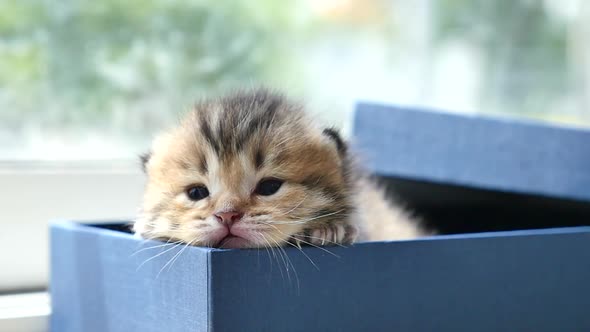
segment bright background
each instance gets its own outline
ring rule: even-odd
[[[1,0],[0,11],[0,292],[45,288],[47,275],[47,220],[54,218],[108,219],[133,217],[140,200],[143,182],[136,156],[146,150],[155,132],[174,123],[196,99],[234,88],[264,84],[305,100],[322,121],[349,129],[349,120],[356,101],[365,100],[430,107],[449,111],[526,117],[578,126],[590,126],[590,3],[582,0],[308,0],[297,1],[135,0]]]

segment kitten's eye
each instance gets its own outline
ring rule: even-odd
[[[188,188],[186,192],[190,200],[196,201],[200,200],[209,196],[209,192],[207,188],[205,186],[199,185]]]
[[[255,191],[256,194],[266,196],[273,195],[279,190],[283,183],[283,181],[278,179],[262,179],[258,184]]]

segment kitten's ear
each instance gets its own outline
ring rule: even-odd
[[[147,174],[147,164],[149,161],[151,157],[151,152],[147,152],[147,153],[142,154],[139,156],[141,164],[141,167],[145,174],[146,172]]]
[[[347,146],[346,144],[341,137],[337,129],[336,129],[332,127],[331,128],[327,128],[323,130],[323,134],[329,137],[335,144],[338,151],[340,155],[344,156],[346,154],[347,150]]]

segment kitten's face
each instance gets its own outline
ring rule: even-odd
[[[151,156],[146,165],[148,181],[141,215],[133,228],[143,237],[185,242],[193,245],[232,248],[277,246],[284,245],[311,225],[334,222],[345,217],[349,210],[342,162],[333,139],[311,125],[302,113],[279,97],[265,93],[239,95],[198,105],[181,126],[159,137],[154,143]]]

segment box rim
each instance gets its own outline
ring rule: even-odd
[[[540,127],[550,129],[555,129],[580,132],[590,135],[590,127],[576,125],[557,122],[552,122],[526,117],[517,116],[506,114],[467,113],[455,112],[440,108],[424,106],[408,105],[398,104],[394,103],[390,104],[366,100],[359,100],[355,105],[353,112],[355,120],[362,109],[378,108],[383,109],[393,109],[403,111],[408,111],[454,117],[466,119],[478,120],[494,122],[499,122],[508,125],[519,125]]]
[[[458,240],[464,240],[484,238],[507,237],[548,236],[558,234],[567,234],[590,233],[590,226],[574,226],[570,227],[562,227],[531,229],[502,231],[453,234],[435,235],[412,239],[381,241],[360,242],[347,246],[350,248],[367,246],[384,245],[405,242],[421,242]],[[82,221],[68,220],[59,220],[50,222],[51,228],[56,227],[74,230],[74,231],[91,232],[105,235],[138,240],[142,240],[137,238],[132,234],[109,229],[101,228],[99,224]],[[246,250],[260,250],[255,248],[241,249],[227,249],[203,247],[192,246],[191,249],[203,251],[208,254],[208,273],[211,273],[210,265],[211,255],[220,254],[226,252],[232,252]],[[292,249],[296,250],[296,248],[285,247],[285,249]],[[149,240],[153,242],[158,240]]]

